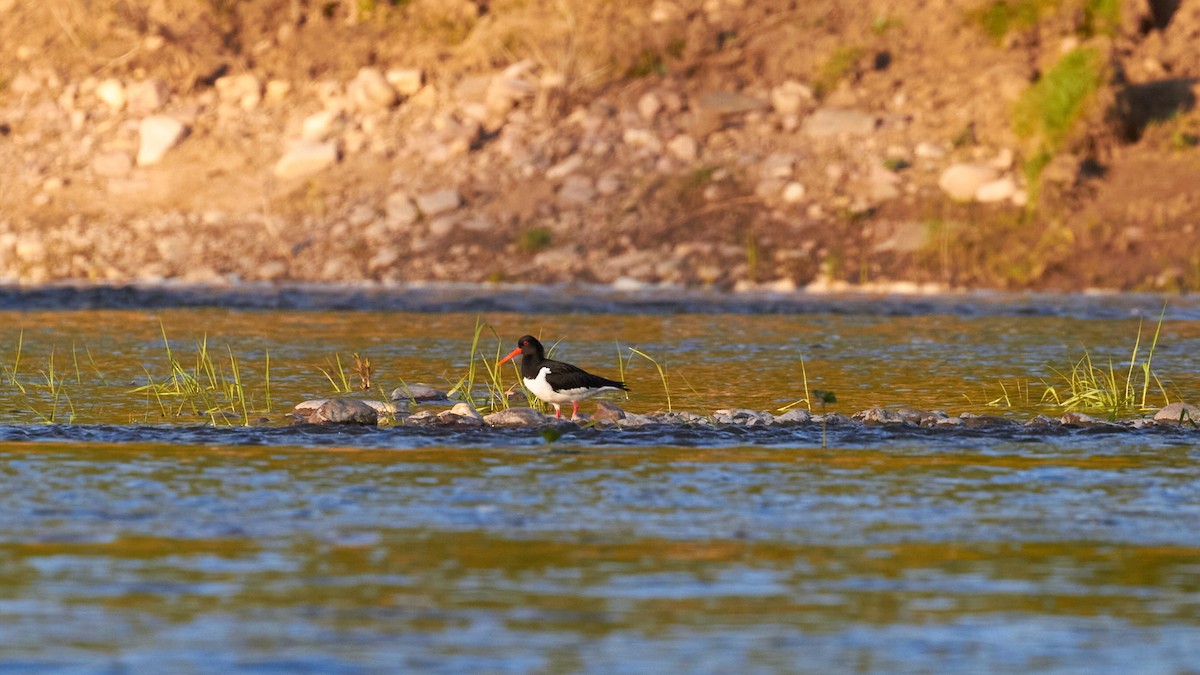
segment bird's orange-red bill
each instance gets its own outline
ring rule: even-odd
[[[498,362],[497,365],[502,364],[510,360],[521,353],[522,349],[518,347]]]

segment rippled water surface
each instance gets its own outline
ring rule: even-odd
[[[477,312],[160,309],[3,311],[0,447],[0,672],[481,672],[1189,672],[1200,668],[1200,433],[1190,429],[1092,430],[830,428],[823,448],[820,428],[576,430],[551,444],[525,430],[453,431],[405,427],[339,430],[287,427],[281,414],[297,401],[330,394],[330,358],[358,353],[373,362],[377,389],[420,381],[448,388],[466,369]],[[483,350],[491,358],[525,332],[560,341],[559,356],[611,376],[631,345],[655,357],[667,369],[672,408],[704,413],[722,407],[777,408],[803,396],[803,384],[836,392],[838,411],[905,405],[1027,418],[1036,413],[1059,414],[1039,401],[1044,384],[1083,354],[1125,368],[1143,315],[1148,338],[1162,306],[1149,301],[1112,312],[1009,311],[1002,302],[971,312],[939,305],[879,313],[866,304],[815,309],[519,314],[485,307]],[[249,427],[213,425],[209,416],[132,390],[171,377],[162,330],[177,361],[191,370],[201,339],[226,378],[235,363],[248,396]],[[1197,396],[1199,318],[1169,309],[1153,362],[1172,398]],[[634,395],[622,407],[652,413],[669,405],[655,366],[638,357],[624,366]],[[1010,407],[987,406],[1007,390]]]

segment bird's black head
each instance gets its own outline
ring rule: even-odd
[[[504,363],[518,355],[528,357],[532,357],[539,363],[545,359],[545,352],[542,344],[534,337],[530,335],[525,335],[518,339],[517,344],[517,348],[498,363]]]

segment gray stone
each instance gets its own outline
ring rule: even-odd
[[[388,70],[385,76],[387,81],[394,89],[399,94],[403,96],[410,96],[419,92],[424,84],[424,74],[422,70],[418,68],[393,68]]]
[[[710,91],[701,94],[696,101],[696,108],[705,113],[720,115],[735,115],[764,110],[770,106],[769,102],[757,97],[743,94],[738,92],[720,91]]]
[[[303,177],[322,171],[336,164],[338,160],[338,153],[336,144],[332,142],[321,143],[310,141],[301,141],[294,144],[280,159],[274,167],[274,172],[277,177],[286,180]]]
[[[795,81],[789,80],[773,88],[770,94],[770,99],[776,113],[783,115],[797,115],[805,103],[813,99],[813,92],[808,86]]]
[[[894,410],[878,408],[872,408],[867,410],[858,412],[851,418],[869,425],[902,425],[908,422],[905,416]]]
[[[984,183],[977,188],[975,195],[975,200],[981,203],[993,203],[1006,201],[1010,201],[1017,192],[1017,187],[1013,177],[1006,176]]]
[[[142,115],[155,112],[164,106],[168,99],[169,89],[163,81],[153,78],[131,83],[126,89],[127,100],[126,105],[130,113]]]
[[[313,424],[332,425],[365,425],[374,426],[378,424],[378,413],[372,406],[361,400],[345,398],[335,398],[322,401],[319,406],[314,409],[297,407],[294,411],[302,422]],[[312,414],[305,414],[308,410]]]
[[[558,193],[558,199],[561,204],[568,205],[581,205],[589,203],[596,197],[596,191],[592,180],[586,176],[578,175],[571,175],[565,179]]]
[[[113,111],[120,111],[125,107],[127,100],[126,92],[123,84],[118,80],[114,78],[109,78],[99,83],[96,88],[95,93],[97,97]]]
[[[251,73],[243,73],[243,74],[224,76],[215,81],[215,87],[220,101],[225,104],[238,106],[245,110],[253,110],[261,102],[263,89],[262,84],[258,77]]]
[[[1065,414],[1059,419],[1061,425],[1068,426],[1081,426],[1086,427],[1098,424],[1098,420],[1092,416],[1079,412],[1073,411]]]
[[[639,115],[645,120],[649,121],[655,118],[663,106],[662,102],[658,95],[654,92],[647,92],[639,98],[637,105]]]
[[[412,400],[418,402],[450,402],[445,392],[430,386],[422,384],[413,384],[406,387],[399,387],[394,389],[391,393],[390,399],[394,401],[403,400]]]
[[[148,166],[159,163],[163,156],[183,139],[187,130],[185,125],[180,121],[172,117],[159,115],[145,118],[139,123],[139,147],[136,159],[138,166]]]
[[[461,195],[457,189],[450,188],[420,195],[416,197],[416,204],[421,213],[428,217],[434,216],[449,212],[459,208],[462,204],[463,200]]]
[[[1193,424],[1200,423],[1200,407],[1184,402],[1177,402],[1166,405],[1156,412],[1153,419],[1156,421],[1165,422],[1188,423]]]
[[[482,417],[477,414],[471,415],[463,415],[451,410],[447,410],[436,414],[437,421],[440,426],[459,427],[482,427],[485,423]]]
[[[483,421],[490,426],[497,427],[520,427],[548,425],[554,422],[553,418],[531,408],[510,408],[485,416]]]
[[[949,166],[939,177],[938,185],[947,195],[958,201],[970,201],[974,199],[977,192],[982,185],[998,178],[998,170],[985,165],[959,163]]]
[[[809,423],[812,419],[812,415],[810,411],[800,408],[794,408],[786,413],[776,416],[776,423],[789,424],[804,424]]]
[[[616,422],[626,418],[626,412],[618,406],[612,403],[605,401],[598,401],[596,413],[591,416],[591,420],[598,422]]]
[[[713,418],[719,423],[746,426],[767,426],[775,423],[775,417],[769,413],[757,411],[749,409],[723,409],[714,411]]]
[[[386,217],[389,224],[398,227],[407,227],[416,222],[419,217],[419,212],[407,193],[397,192],[388,196],[386,203]]]
[[[843,136],[866,136],[875,132],[877,125],[876,117],[858,110],[841,108],[824,107],[816,110],[812,114],[805,118],[802,124],[802,131],[811,138],[825,138]]]
[[[352,81],[347,85],[347,94],[356,108],[361,111],[369,112],[387,109],[394,105],[397,99],[396,91],[388,81],[382,72],[372,67],[362,67]]]
[[[687,163],[693,162],[697,159],[699,150],[696,140],[688,134],[679,134],[670,140],[666,146],[667,151],[678,160]]]
[[[482,415],[473,407],[468,402],[459,402],[452,407],[449,412],[464,417],[470,417],[482,421]]]
[[[308,116],[301,122],[301,139],[316,142],[323,141],[333,135],[335,128],[341,121],[341,113],[331,110],[324,110]]]
[[[559,180],[573,173],[583,166],[583,158],[578,154],[573,154],[547,169],[545,173],[546,178],[553,181]]]
[[[97,154],[92,163],[93,171],[99,176],[110,178],[121,178],[129,175],[133,167],[133,160],[129,153],[122,151],[113,151]]]

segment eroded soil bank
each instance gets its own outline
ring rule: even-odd
[[[214,286],[240,282],[563,282],[783,291],[903,282],[916,289],[979,288],[1190,290],[1200,285],[1200,262],[1191,246],[1200,210],[1197,92],[1200,10],[1188,3],[1091,1],[963,3],[935,0],[856,4],[739,0],[538,3],[417,0],[394,3],[314,3],[292,0],[240,3],[0,2],[0,277],[25,285],[68,279],[115,283],[181,280]],[[1044,105],[1062,82],[1091,82],[1066,111]]]

